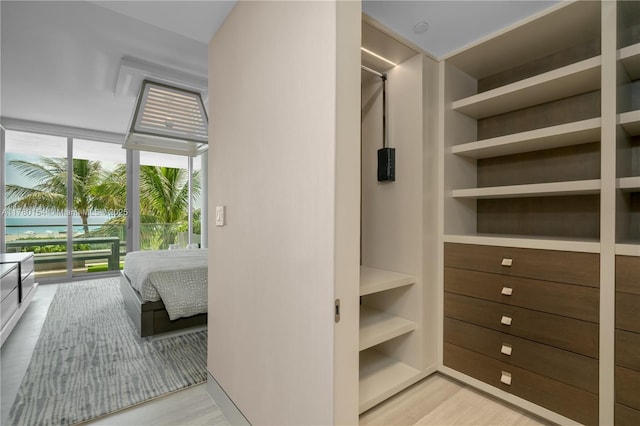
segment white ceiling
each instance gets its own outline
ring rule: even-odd
[[[1,49],[0,114],[6,117],[119,133],[125,133],[133,110],[134,96],[116,96],[114,91],[122,57],[127,57],[188,73],[201,78],[207,78],[207,45],[234,5],[236,1],[11,1],[1,0]],[[440,57],[552,5],[557,1],[363,1],[363,12],[436,57]],[[429,23],[428,31],[423,34],[413,33],[413,25],[422,21]]]

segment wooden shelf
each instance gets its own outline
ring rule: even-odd
[[[640,191],[640,176],[635,176],[631,177],[617,178],[617,188],[626,191],[633,192]]]
[[[618,50],[618,58],[627,72],[631,80],[637,80],[640,76],[640,43],[631,45]]]
[[[590,119],[554,126],[483,140],[463,144],[452,147],[451,152],[458,155],[478,159],[494,157],[574,145],[596,141],[600,139],[601,118]]]
[[[640,240],[636,241],[626,241],[616,244],[615,251],[616,255],[635,256],[640,257]]]
[[[416,323],[397,316],[389,314],[367,306],[363,305],[360,308],[360,328],[359,339],[360,343],[359,348],[360,351],[364,350],[376,345],[412,331],[416,329]]]
[[[600,242],[596,239],[571,239],[552,237],[529,236],[515,235],[489,234],[457,235],[453,234],[444,234],[444,242],[467,244],[486,245],[509,247],[540,249],[546,250],[569,251],[592,253],[600,253]]]
[[[381,402],[417,380],[421,375],[420,371],[406,364],[393,359],[373,349],[369,349],[360,353],[360,373],[359,414]]]
[[[490,187],[452,190],[452,198],[496,199],[499,198],[514,198],[544,196],[557,196],[587,194],[597,194],[600,190],[600,179],[589,180],[558,182]]]
[[[416,277],[411,275],[363,266],[360,266],[360,294],[361,296],[413,284],[416,282]]]
[[[601,63],[601,57],[598,56],[510,84],[453,102],[451,108],[473,118],[479,119],[559,99],[596,90],[600,87]]]
[[[640,135],[640,110],[635,110],[622,113],[618,115],[618,123],[626,130],[629,135],[634,136]]]

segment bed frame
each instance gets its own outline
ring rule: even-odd
[[[162,301],[150,302],[144,302],[138,292],[132,287],[128,279],[121,270],[120,290],[123,296],[126,310],[132,320],[137,332],[140,337],[146,337],[168,332],[176,331],[199,326],[207,325],[207,314],[205,313],[186,318],[181,318],[171,321]]]

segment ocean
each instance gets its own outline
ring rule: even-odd
[[[63,216],[53,217],[19,217],[5,216],[6,231],[6,235],[56,235],[66,233],[67,229],[66,224],[67,218]],[[89,230],[96,230],[111,217],[92,216],[89,225]],[[83,232],[81,217],[74,216],[73,219],[73,233]]]

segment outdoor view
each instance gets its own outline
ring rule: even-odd
[[[127,180],[126,151],[115,144],[84,140],[73,140],[71,161],[67,161],[67,139],[63,138],[16,132],[6,132],[6,176],[4,221],[7,252],[34,252],[37,279],[67,275],[67,257],[71,254],[73,262],[72,276],[121,269],[127,245]],[[172,243],[185,247],[188,240],[188,158],[163,154],[141,153],[139,174],[140,224],[140,250],[167,249]],[[192,192],[197,201],[200,192],[199,164],[197,160],[194,169]],[[200,209],[194,209],[194,243],[199,243],[200,225]],[[67,182],[68,170],[72,175],[72,206],[67,206],[68,189]],[[70,232],[72,236],[72,251],[67,248],[67,236]]]

